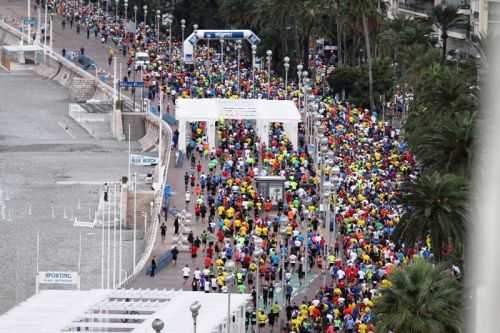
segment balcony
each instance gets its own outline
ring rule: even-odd
[[[414,0],[399,0],[398,5],[398,13],[405,15],[422,17],[426,18],[430,16],[432,12],[433,4],[434,6],[434,1]]]

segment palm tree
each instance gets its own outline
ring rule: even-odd
[[[433,64],[426,70],[418,81],[417,89],[418,101],[430,111],[430,116],[445,112],[458,112],[462,110],[478,110],[478,100],[477,91],[473,88],[476,84],[476,78],[463,75],[448,66],[437,64]]]
[[[363,30],[368,68],[369,92],[369,96],[370,106],[371,110],[375,110],[375,106],[373,88],[373,73],[372,58],[370,38],[370,34],[368,26],[368,20],[377,16],[377,2],[372,0],[350,0],[351,8],[351,13],[356,13],[356,15],[360,16]]]
[[[456,113],[435,119],[431,125],[418,130],[414,138],[415,142],[410,141],[414,152],[421,163],[426,167],[447,172],[455,172],[459,171],[466,176],[470,170],[472,162],[472,147],[475,136],[474,128],[477,113],[473,111],[468,111],[463,113]]]
[[[445,270],[441,267],[422,259],[417,259],[411,264],[391,274],[389,278],[391,286],[381,289],[381,295],[375,299],[374,313],[376,333],[385,333],[391,331],[405,333],[461,333],[462,319],[462,289],[458,282]]]
[[[446,59],[447,49],[447,45],[448,33],[449,29],[461,26],[465,23],[465,19],[463,15],[458,13],[457,7],[444,5],[440,5],[433,8],[432,15],[434,23],[440,28],[443,47],[442,52],[441,63],[444,63]]]
[[[394,235],[394,239],[412,246],[417,241],[425,240],[429,234],[432,242],[432,251],[439,261],[450,247],[460,252],[463,247],[466,219],[466,205],[467,187],[463,177],[451,174],[441,174],[435,171],[422,174],[415,183],[409,181],[403,185],[403,202],[407,209],[401,220],[397,225]]]

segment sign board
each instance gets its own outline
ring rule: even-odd
[[[120,81],[120,87],[123,88],[127,87],[130,88],[140,88],[144,87],[144,82],[142,81]]]
[[[142,155],[132,154],[130,156],[130,160],[131,164],[141,166],[149,166],[156,165],[159,163],[159,159],[156,157],[151,157]]]
[[[40,284],[65,285],[76,285],[79,290],[80,288],[80,277],[78,272],[53,271],[52,271],[40,271],[36,276],[36,293],[38,293]]]
[[[77,284],[78,280],[78,273],[74,272],[65,272],[51,271],[48,271],[44,272],[39,272],[38,275],[39,279],[39,283],[52,284]]]
[[[326,45],[324,48],[324,50],[329,50],[327,51],[333,50],[337,50],[337,46],[333,45]]]

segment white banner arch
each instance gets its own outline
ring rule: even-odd
[[[255,45],[260,43],[260,39],[255,33],[250,30],[196,30],[184,40],[183,45],[183,59],[184,63],[188,64],[192,64],[194,60],[193,58],[194,50],[196,45],[199,40],[239,40],[246,39],[251,45]]]

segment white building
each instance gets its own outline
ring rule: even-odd
[[[151,333],[155,332],[152,328],[152,321],[157,318],[161,319],[164,323],[163,333],[188,333],[193,332],[193,318],[190,306],[197,300],[201,305],[197,319],[197,333],[218,333],[227,331],[228,294],[169,290],[143,290],[131,289],[109,290],[99,289],[82,291],[78,290],[45,290],[21,303],[0,317],[0,333],[29,333],[84,332],[101,332],[110,331],[114,332]],[[245,312],[246,305],[250,298],[250,294],[231,294],[230,309],[232,314],[231,333],[245,333]]]

